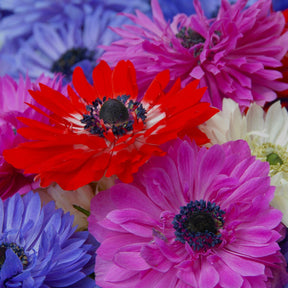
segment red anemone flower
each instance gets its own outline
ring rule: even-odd
[[[113,70],[102,60],[93,71],[93,85],[89,84],[84,75],[83,71],[79,66],[75,69],[72,82],[75,89],[68,87],[69,98],[45,85],[41,85],[41,91],[30,91],[31,95],[37,102],[51,111],[49,115],[34,106],[35,110],[47,116],[50,120],[49,124],[26,118],[19,118],[26,126],[17,131],[28,140],[17,147],[4,152],[5,159],[17,168],[24,169],[24,173],[36,173],[41,182],[41,186],[45,187],[54,182],[58,183],[64,190],[73,190],[93,181],[98,181],[104,176],[109,177],[116,174],[123,182],[132,182],[132,175],[153,155],[161,155],[165,154],[159,146],[163,143],[179,136],[186,134],[200,144],[207,142],[208,138],[196,127],[211,117],[219,110],[211,107],[209,103],[203,103],[199,102],[206,88],[195,89],[200,81],[193,81],[181,90],[180,80],[176,81],[172,88],[167,92],[163,91],[169,82],[169,70],[164,71],[158,74],[152,82],[142,99],[139,99],[135,68],[130,61],[120,61]]]

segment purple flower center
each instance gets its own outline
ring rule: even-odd
[[[28,260],[27,256],[26,256],[23,248],[14,243],[2,243],[0,246],[0,271],[6,259],[6,250],[10,248],[18,257],[21,261],[23,266],[23,268],[28,266]]]
[[[128,100],[131,96],[123,95],[116,98],[118,99],[107,99],[105,96],[102,100],[98,98],[91,105],[87,105],[86,108],[89,114],[84,114],[81,123],[85,124],[84,129],[88,131],[92,134],[97,135],[103,137],[106,132],[111,129],[115,136],[120,136],[124,135],[128,132],[133,130],[133,126],[135,119],[139,120],[140,118],[145,124],[146,115],[146,111],[140,102]],[[104,123],[104,126],[101,122],[101,119]]]
[[[198,32],[195,31],[190,28],[182,27],[176,35],[176,37],[182,40],[181,43],[181,45],[185,48],[189,49],[195,45],[206,42],[205,41],[205,38],[201,36]]]
[[[214,247],[222,242],[221,237],[221,233],[219,233],[219,229],[223,227],[224,223],[223,215],[226,213],[218,207],[215,203],[207,202],[203,200],[197,201],[192,201],[185,206],[180,208],[180,213],[175,216],[172,222],[175,232],[176,240],[177,240],[183,243],[187,242],[191,246],[194,251],[199,251],[204,252],[213,247]]]
[[[94,54],[96,54],[92,51],[90,51],[86,48],[72,48],[64,53],[58,60],[53,63],[51,70],[51,72],[56,73],[60,72],[61,73],[67,76],[71,76],[73,72],[72,67],[77,63],[81,61],[86,60],[93,61],[94,59]]]

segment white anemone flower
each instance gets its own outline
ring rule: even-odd
[[[228,141],[242,139],[246,140],[250,147],[252,154],[262,161],[269,161],[270,167],[271,185],[276,186],[275,195],[271,203],[272,206],[282,211],[283,215],[282,221],[288,228],[288,114],[286,108],[281,107],[280,101],[273,103],[266,112],[258,105],[254,103],[251,105],[246,113],[242,114],[237,103],[230,99],[224,99],[222,111],[215,115],[204,124],[199,127],[207,136],[211,141],[208,146],[215,144],[222,144]]]

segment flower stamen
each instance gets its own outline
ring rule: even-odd
[[[205,38],[203,37],[197,32],[193,30],[189,27],[188,30],[186,27],[182,27],[176,35],[177,38],[182,39],[181,44],[183,47],[188,49],[198,44],[203,43],[205,42]]]
[[[103,101],[98,98],[92,102],[92,105],[87,105],[86,109],[90,114],[84,114],[81,123],[85,124],[84,129],[88,131],[93,134],[103,137],[111,128],[111,130],[115,136],[121,136],[133,130],[133,125],[135,121],[141,121],[145,122],[147,112],[139,101],[128,100],[131,96],[124,95],[116,97],[118,99],[113,99],[105,97],[104,96]]]
[[[14,243],[2,243],[0,246],[0,270],[6,259],[6,250],[9,248],[16,254],[22,263],[23,267],[23,268],[27,267],[29,263],[26,255],[23,248]]]
[[[284,172],[284,175],[287,175],[288,171],[288,154],[286,150],[283,146],[270,143],[264,143],[260,145],[256,145],[258,144],[252,142],[251,147],[252,154],[262,161],[267,161],[270,165],[270,176],[273,176],[277,174],[277,173]]]
[[[175,230],[176,240],[177,240],[183,243],[187,242],[191,246],[194,251],[198,251],[205,252],[210,248],[214,247],[222,242],[221,238],[221,234],[218,230],[223,227],[224,221],[223,216],[225,212],[218,207],[215,203],[207,202],[203,200],[197,201],[192,201],[185,206],[180,208],[180,214],[177,214],[172,222],[173,226]]]
[[[61,73],[68,76],[72,75],[72,67],[77,63],[81,61],[86,60],[93,61],[95,52],[91,51],[90,50],[89,52],[87,48],[72,48],[64,53],[58,60],[53,63],[51,70],[51,72],[56,73],[60,72]]]

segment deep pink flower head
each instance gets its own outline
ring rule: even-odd
[[[154,157],[139,170],[132,184],[118,183],[108,190],[101,192],[93,198],[91,205],[91,215],[88,219],[89,223],[89,230],[101,244],[97,252],[95,270],[96,284],[104,288],[124,288],[163,287],[178,288],[199,287],[203,288],[222,287],[269,287],[273,280],[273,271],[277,270],[285,271],[285,260],[279,251],[277,240],[281,237],[277,229],[282,217],[281,212],[273,208],[269,204],[273,197],[274,187],[270,186],[269,165],[256,159],[251,155],[247,143],[242,140],[214,146],[209,149],[199,147],[187,140],[178,140],[174,144],[166,149],[167,153],[164,157]]]
[[[23,174],[21,170],[15,168],[10,164],[6,162],[3,156],[3,151],[6,149],[10,149],[16,147],[20,143],[26,141],[21,135],[16,133],[17,129],[23,126],[21,122],[17,120],[17,116],[24,116],[38,121],[47,122],[47,117],[35,112],[27,103],[38,106],[27,90],[39,90],[39,83],[43,83],[50,87],[63,93],[66,91],[66,87],[62,87],[62,78],[56,75],[53,79],[44,76],[40,76],[34,83],[27,76],[26,79],[20,77],[18,81],[7,75],[8,76],[0,77],[0,198],[5,199],[16,193],[24,194],[39,187],[39,183],[33,181],[34,175]]]
[[[115,32],[123,38],[104,48],[106,51],[102,58],[114,66],[121,59],[130,59],[136,67],[140,84],[140,89],[144,89],[157,73],[165,69],[169,69],[171,74],[171,81],[180,77],[184,86],[193,79],[201,79],[200,86],[208,88],[202,100],[210,103],[221,110],[223,97],[231,98],[240,104],[241,108],[247,107],[252,101],[261,105],[276,98],[276,91],[281,91],[288,88],[287,84],[281,83],[276,79],[282,78],[282,73],[273,69],[282,65],[281,60],[287,51],[288,32],[282,34],[285,24],[285,19],[281,12],[271,12],[271,0],[260,0],[244,10],[247,0],[239,0],[233,5],[226,0],[222,0],[218,15],[213,19],[207,19],[204,15],[199,0],[194,1],[195,10],[197,14],[189,16],[182,14],[177,14],[171,23],[167,23],[163,16],[162,12],[157,0],[152,0],[153,19],[151,19],[139,11],[134,15],[126,14],[136,25],[125,25],[121,28],[114,28]]]
[[[62,85],[62,81],[63,77],[59,75],[55,75],[54,79],[42,75],[34,81],[32,82],[27,75],[25,79],[20,75],[18,82],[8,75],[0,78],[0,119],[10,123],[17,129],[24,125],[15,118],[20,116],[42,121],[47,117],[43,117],[28,105],[26,103],[38,106],[37,102],[30,96],[29,90],[35,91],[36,90],[40,90],[39,83],[44,84],[56,90],[65,94],[68,87]]]

